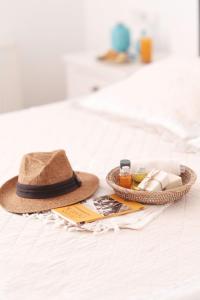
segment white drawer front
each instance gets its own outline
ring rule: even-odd
[[[21,84],[20,79],[19,65],[16,47],[11,45],[5,46],[7,45],[0,47],[0,112],[6,112],[22,108]]]
[[[73,97],[77,97],[91,93],[95,92],[102,88],[103,87],[108,84],[108,83],[97,76],[94,76],[94,74],[90,74],[90,72],[87,72],[87,69],[80,68],[74,65],[67,65],[66,72],[66,93],[68,98]]]

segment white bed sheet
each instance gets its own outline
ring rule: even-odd
[[[200,289],[198,284],[200,276],[200,203],[199,199],[200,189],[198,182],[186,197],[169,208],[151,224],[141,231],[124,230],[117,233],[109,233],[101,235],[96,235],[85,233],[68,232],[39,221],[8,213],[1,209],[0,214],[0,299],[5,300],[31,299],[38,300],[44,299],[99,300],[122,300],[173,300],[193,300],[200,299]],[[180,153],[174,149],[174,145],[163,140],[161,136],[151,134],[137,128],[129,127],[114,121],[105,120],[99,116],[74,108],[70,103],[62,102],[61,103],[8,114],[0,116],[0,136],[1,140],[0,155],[0,184],[12,176],[17,175],[20,159],[24,153],[32,151],[46,151],[61,148],[65,149],[75,170],[77,169],[92,172],[103,178],[112,167],[118,164],[119,159],[126,157],[133,159],[164,158],[177,159],[195,169],[199,173],[200,158],[196,155]]]

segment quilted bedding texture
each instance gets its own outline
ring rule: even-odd
[[[85,300],[94,299],[137,300],[188,299],[195,300],[200,298],[200,289],[198,285],[200,274],[200,223],[199,219],[200,211],[200,204],[199,199],[200,189],[198,181],[189,194],[181,201],[168,208],[152,223],[141,231],[123,230],[117,233],[108,233],[101,235],[95,235],[82,232],[69,232],[40,221],[8,213],[1,209],[0,214],[0,299],[7,300],[29,299],[38,300],[46,298],[50,300],[58,299]],[[161,136],[152,134],[138,128],[131,128],[114,121],[110,121],[78,109],[65,102],[2,115],[0,119],[0,137],[1,141],[0,154],[0,184],[18,173],[19,162],[24,153],[35,151],[48,151],[61,148],[65,149],[74,169],[92,172],[104,179],[108,171],[119,162],[120,158],[127,157],[133,160],[145,158],[174,158],[191,167],[199,174],[198,168],[200,161],[198,155],[180,152],[176,150],[173,144],[166,141]]]

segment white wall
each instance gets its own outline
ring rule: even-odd
[[[125,21],[134,31],[133,20],[133,15],[138,12],[144,11],[149,15],[154,17],[154,34],[157,48],[168,49],[169,51],[194,55],[197,54],[198,45],[197,32],[197,0],[81,0],[0,0],[0,45],[3,40],[15,41],[17,45],[21,59],[23,96],[25,106],[29,106],[51,102],[63,99],[65,96],[65,86],[64,67],[61,59],[62,55],[68,52],[79,51],[86,45],[86,49],[90,50],[100,48],[105,50],[110,47],[109,38],[111,27],[118,21]]]
[[[64,53],[79,50],[83,47],[83,0],[0,0],[0,41],[5,39],[14,40],[18,47],[22,63],[22,74],[23,94],[25,106],[35,105],[64,99],[65,93],[64,70],[61,58]]]
[[[121,21],[122,21],[128,24],[134,33],[134,19],[136,14],[142,12],[148,15],[150,19],[153,19],[153,30],[156,46],[157,49],[161,50],[165,49],[171,52],[189,55],[197,55],[198,51],[198,0],[100,0],[86,0],[86,44],[88,49],[92,48],[97,49],[105,49],[110,47],[109,38],[110,40],[110,30],[115,23]]]

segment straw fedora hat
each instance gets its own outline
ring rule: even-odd
[[[7,181],[2,187],[0,193],[0,204],[8,211],[16,213],[30,213],[48,210],[73,204],[81,201],[89,197],[97,190],[99,183],[98,178],[94,175],[82,172],[74,172],[66,155],[64,149],[51,152],[40,152],[27,154],[22,158],[19,175]]]

